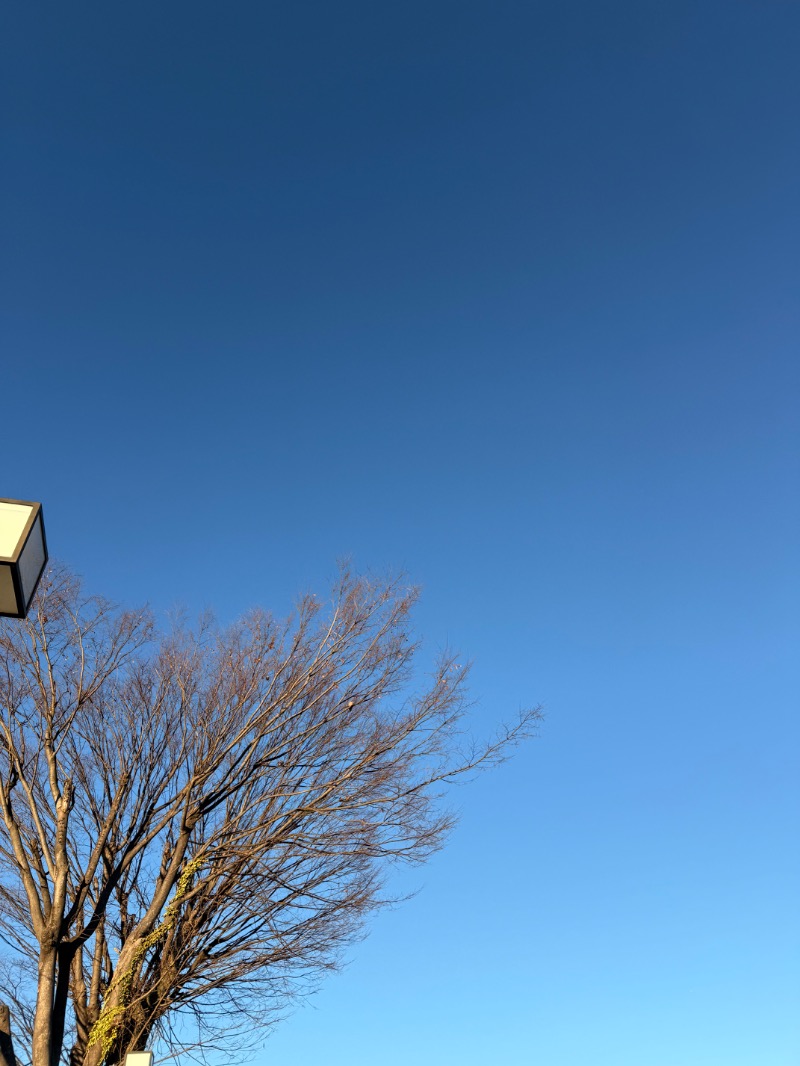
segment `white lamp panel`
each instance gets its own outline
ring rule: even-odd
[[[10,558],[14,556],[25,526],[33,510],[32,507],[22,504],[0,502],[0,557]]]

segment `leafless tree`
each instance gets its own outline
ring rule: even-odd
[[[17,1062],[40,1066],[108,1066],[160,1038],[178,1054],[186,1050],[193,1020],[200,1050],[229,1042],[236,1027],[258,1032],[332,967],[383,897],[382,878],[392,860],[419,864],[441,845],[453,820],[441,802],[442,786],[459,774],[502,759],[514,742],[531,731],[540,713],[532,709],[482,749],[462,750],[466,668],[444,654],[421,694],[411,689],[415,645],[408,616],[417,594],[399,581],[378,581],[343,572],[327,605],[304,597],[286,622],[258,610],[226,629],[206,619],[193,629],[179,622],[166,634],[157,633],[148,610],[123,611],[84,593],[68,570],[55,568],[48,572],[27,620],[0,623],[0,932],[7,954],[0,962],[0,993],[14,1017]],[[15,1066],[7,1010],[0,1010],[0,1066]]]

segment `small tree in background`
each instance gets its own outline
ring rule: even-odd
[[[148,611],[124,611],[82,593],[78,579],[65,569],[50,569],[26,621],[0,623],[0,932],[9,951],[0,970],[0,996],[11,1006],[18,1062],[39,1066],[99,1066],[122,1062],[126,1053],[163,1039],[174,1051],[237,1046],[237,1038],[263,1032],[292,998],[309,990],[359,932],[368,914],[383,902],[382,881],[390,862],[421,863],[441,845],[453,821],[441,805],[441,785],[469,770],[497,762],[536,724],[538,709],[522,714],[517,725],[480,750],[461,750],[466,669],[445,654],[423,692],[409,695],[414,652],[409,616],[417,594],[397,581],[381,582],[343,572],[327,607],[306,596],[286,622],[258,610],[224,630],[205,619],[195,630],[179,624],[167,636],[156,632]],[[6,1013],[0,1009],[0,1066],[14,1066]]]

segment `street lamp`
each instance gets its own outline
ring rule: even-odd
[[[153,1052],[148,1051],[142,1052],[131,1052],[127,1053],[125,1061],[125,1066],[152,1066],[153,1056]]]
[[[47,547],[41,503],[0,498],[0,616],[24,618],[48,558]]]

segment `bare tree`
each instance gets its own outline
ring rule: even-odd
[[[517,725],[480,750],[461,750],[466,668],[445,654],[421,694],[410,690],[415,649],[408,616],[417,594],[397,581],[383,582],[342,573],[327,607],[306,596],[286,622],[257,610],[227,629],[206,619],[193,629],[180,622],[167,635],[157,634],[148,611],[122,611],[82,593],[79,581],[65,569],[50,569],[27,620],[0,624],[0,932],[8,953],[0,981],[14,1018],[17,1061],[35,1066],[99,1066],[122,1062],[126,1053],[162,1038],[179,1054],[195,1038],[200,1049],[229,1044],[237,1027],[259,1032],[338,960],[371,911],[383,902],[382,879],[391,861],[422,862],[441,845],[453,820],[441,803],[441,785],[470,769],[500,760],[513,742],[530,732],[540,712],[525,712]],[[15,1066],[7,1011],[0,1010],[0,1066]]]

